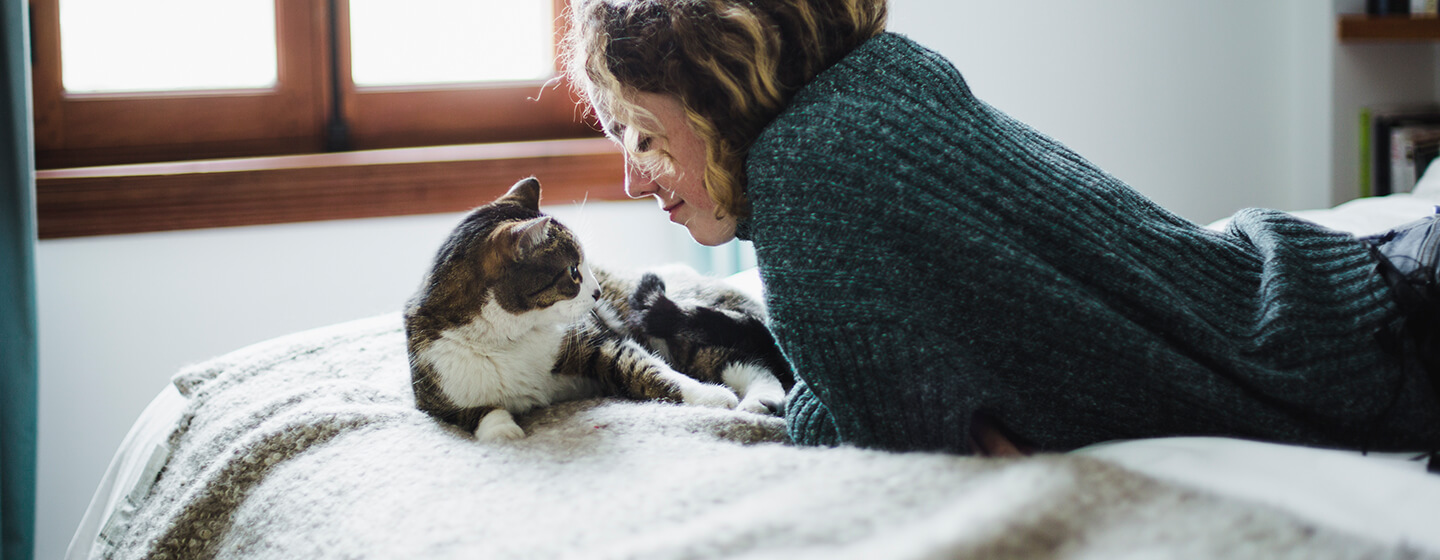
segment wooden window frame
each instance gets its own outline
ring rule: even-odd
[[[348,17],[337,18],[338,69],[342,72],[340,106],[348,126],[351,152],[322,153],[334,97],[328,73],[330,19],[328,0],[276,0],[279,84],[271,90],[149,94],[65,94],[60,77],[59,0],[31,0],[39,233],[45,239],[66,237],[458,211],[492,200],[520,178],[533,174],[542,180],[546,204],[623,198],[623,157],[582,115],[566,84],[518,83],[488,87],[458,86],[357,88],[349,79]],[[337,12],[347,17],[348,1],[336,0]],[[563,18],[557,17],[556,42],[564,35]],[[559,15],[566,0],[554,0]]]
[[[40,239],[405,215],[464,211],[497,198],[521,178],[534,175],[542,181],[542,203],[546,205],[623,198],[623,165],[619,148],[606,138],[417,148],[37,171],[37,205]]]
[[[270,89],[143,93],[66,93],[63,88],[59,10],[59,0],[31,0],[36,164],[39,169],[273,154],[316,152],[322,148],[322,133],[331,95],[323,73],[326,50],[323,31],[326,22],[323,2],[280,0],[276,1],[277,85]]]
[[[338,67],[342,80],[342,106],[352,146],[357,149],[374,149],[434,145],[520,141],[565,138],[598,137],[597,128],[582,121],[583,112],[573,97],[566,80],[532,81],[492,85],[474,84],[358,87],[348,78],[351,74],[350,37],[348,1],[336,1],[338,13]],[[566,19],[558,16],[566,9],[567,0],[552,0],[555,15],[554,42],[558,46],[565,33]],[[562,72],[557,59],[556,76]]]

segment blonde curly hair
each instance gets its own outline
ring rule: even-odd
[[[566,75],[610,136],[620,142],[633,162],[652,175],[672,170],[673,159],[662,149],[641,151],[637,143],[644,137],[665,140],[657,120],[635,102],[640,93],[668,94],[678,100],[696,136],[705,144],[706,162],[702,184],[717,206],[717,218],[729,214],[743,219],[750,213],[744,194],[744,161],[749,148],[761,131],[782,111],[796,91],[863,42],[883,32],[887,13],[886,0],[574,0],[570,9],[570,27],[562,47]]]

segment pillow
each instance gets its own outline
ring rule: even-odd
[[[1416,195],[1429,198],[1440,199],[1440,168],[1437,168],[1436,163],[1440,158],[1438,158],[1427,165],[1426,169],[1411,192]]]

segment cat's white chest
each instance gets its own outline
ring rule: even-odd
[[[595,395],[599,389],[592,380],[553,374],[553,367],[564,342],[565,326],[547,321],[527,321],[494,307],[488,308],[470,324],[447,331],[416,357],[430,363],[438,374],[441,388],[449,400],[460,407],[501,407],[516,413],[555,402]]]

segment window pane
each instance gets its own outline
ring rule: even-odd
[[[546,79],[554,74],[553,15],[552,0],[350,0],[352,79],[360,86],[512,81]]]
[[[277,81],[277,65],[274,0],[60,0],[62,67],[64,89],[74,92],[151,91],[274,87]]]

